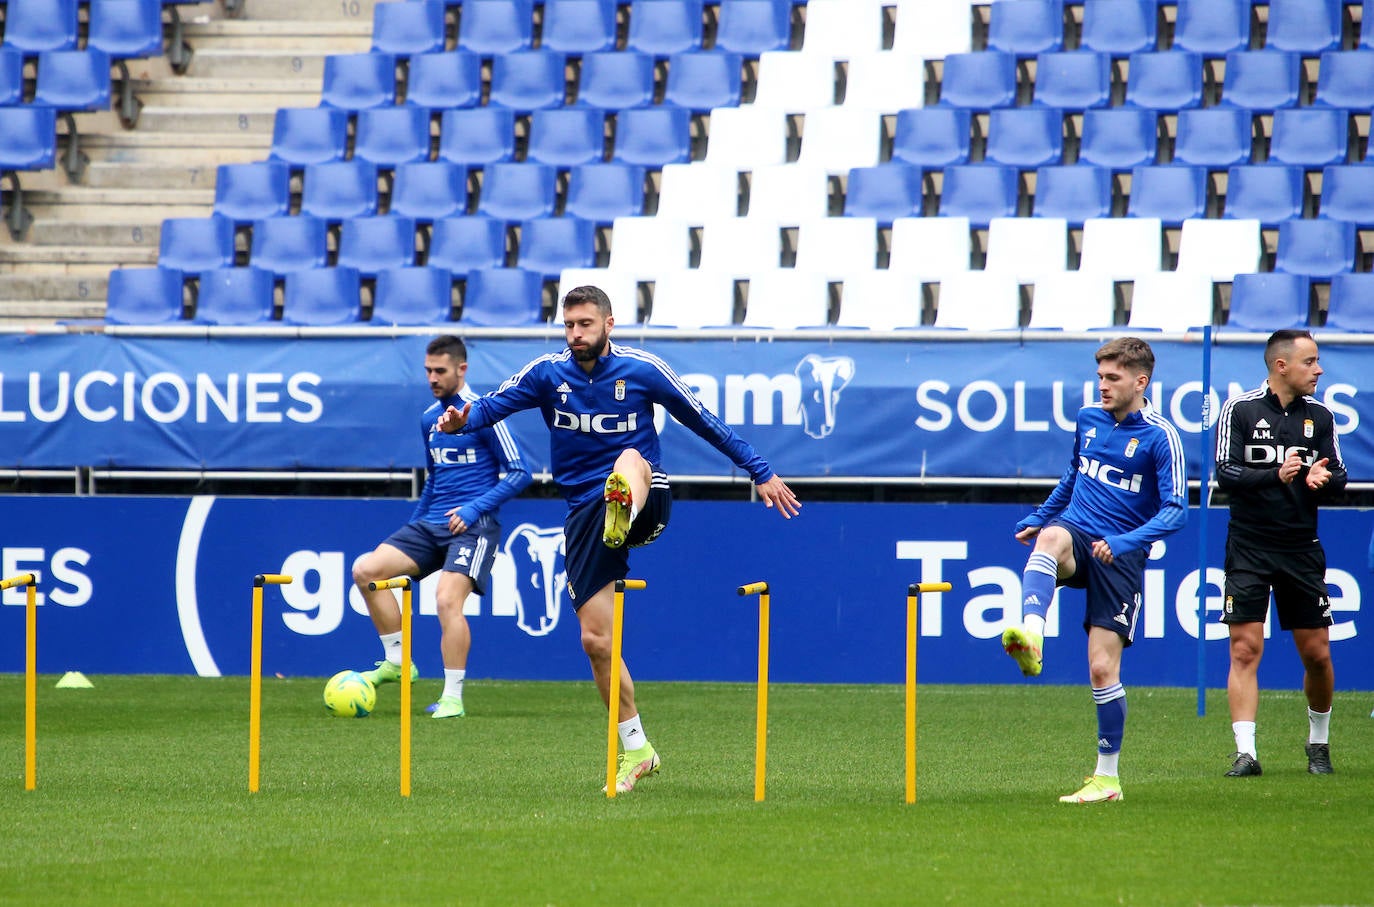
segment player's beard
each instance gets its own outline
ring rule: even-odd
[[[571,348],[576,362],[594,362],[604,353],[608,340],[607,335],[603,333],[596,341],[588,341],[587,346],[581,349]]]

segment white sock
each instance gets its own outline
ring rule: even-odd
[[[463,690],[463,684],[466,674],[465,669],[451,669],[445,668],[444,672],[445,678],[445,684],[441,696],[455,696],[461,698]]]
[[[1309,726],[1309,743],[1316,744],[1325,744],[1329,742],[1329,726],[1331,711],[1318,712],[1308,708]]]
[[[1232,723],[1237,752],[1247,754],[1257,759],[1256,742],[1256,721],[1237,721]]]
[[[1095,774],[1112,777],[1118,777],[1118,763],[1120,752],[1109,754],[1098,753]]]
[[[1023,629],[1028,632],[1043,637],[1046,623],[1043,616],[1035,614],[1028,614],[1023,617]]]
[[[385,659],[395,665],[400,666],[402,660],[401,656],[402,632],[398,631],[393,633],[378,634],[383,646]]]
[[[620,739],[623,747],[626,752],[642,748],[648,742],[643,730],[639,714],[632,718],[619,723],[618,727]]]

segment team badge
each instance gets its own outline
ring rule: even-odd
[[[1229,614],[1233,613],[1233,596],[1226,596],[1224,607],[1225,613]]]
[[[1137,438],[1131,438],[1125,448],[1124,455],[1128,458],[1133,457],[1134,454],[1138,446],[1139,442]]]
[[[1309,439],[1314,436],[1314,424],[1312,420],[1304,420],[1303,427],[1303,431],[1304,437]]]
[[[614,399],[617,401],[624,401],[626,394],[626,382],[622,378],[615,381],[614,390]]]

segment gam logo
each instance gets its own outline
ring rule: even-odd
[[[851,357],[826,357],[810,353],[801,359],[790,374],[727,374],[723,378],[703,373],[683,374],[682,381],[689,385],[705,407],[731,426],[800,425],[807,436],[822,440],[834,433],[842,391],[855,379],[856,363]]]
[[[528,635],[535,637],[549,635],[558,624],[567,588],[564,533],[562,528],[543,528],[530,523],[521,523],[507,536],[502,550],[514,571],[510,590],[517,626]]]

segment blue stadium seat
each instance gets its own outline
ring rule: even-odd
[[[990,51],[977,52],[949,54],[944,60],[939,101],[940,105],[980,110],[988,110],[999,107],[1015,106],[1017,96],[1016,55]]]
[[[1225,70],[1220,105],[1264,112],[1298,105],[1302,82],[1300,55],[1276,51],[1236,51],[1226,55]]]
[[[425,2],[378,2],[373,9],[372,52],[405,56],[443,51],[445,46],[445,4],[436,0],[425,0]]]
[[[356,131],[353,155],[356,160],[368,161],[382,168],[391,169],[399,164],[428,160],[430,152],[430,115],[428,110],[419,107],[396,106],[362,110],[357,113]]]
[[[1353,332],[1374,332],[1374,274],[1366,273],[1338,274],[1332,278],[1325,327],[1329,330]]]
[[[613,162],[575,166],[570,170],[565,208],[565,214],[590,220],[601,226],[610,226],[616,217],[642,215],[644,205],[644,186],[646,171],[642,166]]]
[[[1360,110],[1368,110],[1374,106],[1374,50],[1352,50],[1348,51],[1330,51],[1322,54],[1315,97],[1313,105]]]
[[[1374,0],[1363,0],[1359,42],[1358,47],[1363,48],[1374,48]]]
[[[427,224],[441,218],[463,214],[467,205],[467,170],[462,166],[446,161],[426,161],[398,165],[395,170],[389,208],[390,213],[413,218],[419,223]]]
[[[564,104],[567,92],[565,55],[550,51],[532,50],[502,54],[493,60],[489,103],[527,114],[536,109],[558,107]],[[497,0],[482,0],[482,2],[497,2]]]
[[[462,9],[458,40],[458,48],[472,51],[488,58],[530,48],[533,43],[533,0],[480,0],[480,2],[465,3]]]
[[[38,55],[38,68],[35,93],[32,104],[51,107],[60,112],[77,112],[107,110],[111,108],[111,83],[109,54],[98,50],[44,51]]]
[[[48,169],[56,165],[56,113],[53,109],[31,105],[21,105],[13,107],[0,107],[0,179],[10,183],[9,197],[3,207],[6,224],[13,239],[23,240],[33,220],[32,213],[25,204],[18,171]]]
[[[1138,52],[1156,50],[1158,39],[1159,4],[1154,0],[1095,0],[1084,4],[1080,44],[1083,49],[1121,57]]]
[[[1295,165],[1313,169],[1346,162],[1350,143],[1350,115],[1345,109],[1309,108],[1278,109],[1273,115],[1269,157],[1271,162]]]
[[[420,326],[444,324],[452,320],[452,274],[443,268],[414,266],[381,270],[377,276],[370,324],[402,326]]]
[[[1158,139],[1156,114],[1151,110],[1113,108],[1088,110],[1083,114],[1082,135],[1079,156],[1080,161],[1110,168],[1116,171],[1130,170],[1137,166],[1155,163]]]
[[[434,221],[427,262],[431,266],[442,267],[454,273],[464,273],[474,269],[503,266],[506,258],[506,223],[496,218],[476,215],[465,217],[450,217]]]
[[[312,214],[334,224],[348,218],[376,214],[378,204],[378,167],[362,159],[309,165],[305,168],[300,213]]]
[[[343,221],[341,225],[337,264],[354,268],[365,278],[374,278],[380,270],[414,265],[416,258],[416,224],[413,218],[395,215],[354,217]]]
[[[24,98],[23,55],[19,50],[6,46],[0,46],[0,107],[16,105],[22,103]]]
[[[875,166],[850,169],[847,180],[844,209],[845,216],[872,217],[884,226],[890,226],[895,218],[921,215],[923,203],[923,169],[917,166],[899,162],[892,162]]]
[[[160,0],[98,0],[89,5],[89,31],[86,45],[88,49],[99,49],[109,54],[112,59],[146,58],[160,56],[163,52],[163,32]]]
[[[251,325],[273,322],[274,294],[274,278],[271,272],[253,267],[238,268],[228,267],[201,272],[193,322],[198,324],[215,325]]]
[[[718,18],[715,48],[741,54],[747,57],[758,57],[766,51],[789,49],[791,33],[791,3],[787,0],[731,0],[720,5]]]
[[[377,53],[357,53],[353,54],[334,54],[325,56],[320,105],[348,110],[357,110],[394,104],[396,96],[396,59],[394,55]]]
[[[1036,171],[1036,187],[1032,214],[1037,217],[1063,218],[1071,227],[1081,227],[1087,219],[1110,216],[1112,208],[1112,173],[1110,169],[1086,164],[1042,167]]]
[[[649,106],[654,101],[654,60],[652,56],[632,51],[608,51],[586,54],[582,60],[576,102],[580,106],[586,106],[609,110],[617,110],[633,107]]]
[[[297,271],[324,267],[328,262],[328,242],[326,221],[308,214],[291,216],[285,215],[260,219],[253,223],[249,259],[250,266],[271,272],[275,277],[280,278]]]
[[[212,215],[208,217],[184,217],[163,219],[159,239],[158,264],[163,267],[191,273],[196,273],[214,268],[233,266],[235,257],[234,223],[226,217]]]
[[[616,41],[616,5],[614,0],[545,0],[541,38],[541,47],[568,54],[585,54],[614,49]]]
[[[457,50],[448,52],[420,54],[410,57],[405,99],[405,105],[433,110],[473,107],[480,105],[482,89],[481,58],[476,54],[466,51]]]
[[[1301,274],[1316,278],[1328,278],[1340,273],[1353,271],[1357,231],[1354,223],[1325,219],[1292,219],[1279,224],[1278,241],[1274,270],[1288,273]]]
[[[107,290],[105,319],[107,323],[140,325],[176,323],[182,320],[184,312],[182,273],[176,269],[158,266],[143,268],[117,268],[110,272]]]
[[[902,110],[896,116],[891,159],[925,167],[940,168],[948,165],[965,163],[969,160],[972,116],[968,110],[944,107],[932,107]]]
[[[596,228],[594,223],[574,216],[536,218],[522,221],[520,225],[516,261],[518,267],[538,274],[545,280],[557,280],[564,268],[587,268],[596,265]]]
[[[1179,166],[1140,166],[1133,169],[1127,216],[1159,219],[1164,226],[1179,227],[1185,219],[1205,217],[1207,207],[1207,172],[1203,167]]]
[[[1342,40],[1342,0],[1268,0],[1269,13],[1265,42],[1265,49],[1298,52],[1308,56],[1339,48]]]
[[[21,51],[27,56],[33,56],[45,51],[77,49],[78,43],[78,0],[24,0],[7,5],[4,24],[4,43]]]
[[[283,313],[282,323],[306,326],[335,326],[361,323],[360,275],[355,269],[344,267],[326,267],[290,272],[285,278]]]
[[[990,164],[949,166],[945,168],[938,212],[941,217],[967,217],[971,226],[984,230],[995,217],[1016,217],[1018,194],[1018,172],[1016,168]]]
[[[1253,137],[1253,123],[1250,111],[1236,108],[1205,108],[1179,111],[1177,119],[1173,162],[1218,169],[1249,163],[1252,155]]]
[[[461,315],[462,325],[480,327],[516,327],[542,324],[542,277],[537,273],[519,268],[495,268],[470,271],[467,275]]]
[[[1303,216],[1305,181],[1302,167],[1263,164],[1231,167],[1228,172],[1226,201],[1223,217],[1227,218],[1259,220],[1264,227],[1273,227],[1286,220]]]
[[[659,168],[666,164],[687,162],[690,158],[691,136],[690,112],[682,108],[659,106],[621,111],[615,118],[613,159],[628,163]]]
[[[601,161],[604,156],[606,119],[605,112],[598,108],[584,108],[574,107],[535,111],[531,117],[529,130],[528,160],[564,168]]]
[[[281,108],[276,111],[269,160],[282,161],[299,169],[310,164],[344,159],[347,147],[348,113],[342,109],[323,107],[307,108]]]
[[[216,173],[215,197],[213,207],[214,212],[229,217],[238,225],[245,226],[258,219],[288,213],[290,201],[290,168],[284,163],[273,161],[218,165]]]
[[[1352,222],[1362,229],[1374,228],[1374,168],[1368,164],[1328,166],[1322,172],[1319,217]]]
[[[1268,333],[1278,329],[1305,327],[1308,322],[1310,282],[1307,277],[1293,274],[1275,273],[1236,274],[1232,287],[1229,311],[1226,326],[1230,329]]]
[[[1018,0],[1014,2],[1003,1],[992,4],[989,14],[988,47],[993,50],[1012,53],[1022,57],[1031,57],[1043,52],[1059,50],[1063,46],[1064,28],[1064,0]]]
[[[991,162],[1028,169],[1061,163],[1063,155],[1063,112],[1057,109],[1041,107],[1037,108],[1012,108],[996,109],[990,112],[985,159]]]
[[[1037,58],[1033,105],[1070,110],[1084,110],[1089,108],[1110,106],[1111,100],[1111,57],[1104,53],[1073,51],[1040,54]]]
[[[677,53],[669,58],[664,102],[691,109],[695,113],[706,113],[717,107],[733,107],[740,103],[742,87],[742,69],[743,59],[740,55],[726,52]]]
[[[441,114],[439,159],[470,167],[482,167],[488,164],[513,159],[515,150],[515,112],[507,108],[493,107],[480,107],[468,109],[446,110]]]
[[[554,213],[557,169],[546,164],[502,162],[489,165],[485,172],[477,209],[479,213],[505,220],[509,224],[535,217],[549,216]]]
[[[1201,106],[1203,86],[1202,55],[1185,51],[1168,51],[1132,54],[1129,59],[1129,70],[1125,101],[1127,106],[1165,112]]]
[[[1209,57],[1222,57],[1233,51],[1244,50],[1250,46],[1252,9],[1250,0],[1178,0],[1175,24],[1174,48],[1197,52]]]
[[[703,0],[631,0],[627,44],[629,49],[664,58],[673,54],[701,49],[703,39]]]

